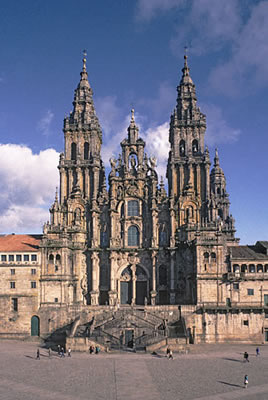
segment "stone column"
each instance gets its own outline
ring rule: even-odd
[[[85,177],[85,197],[88,198],[89,198],[90,194],[90,188],[89,173],[89,169],[87,168],[86,167],[84,171]]]
[[[65,196],[66,198],[67,196],[67,177],[66,175],[67,173],[63,167],[61,167],[60,170],[60,204],[63,204]]]
[[[136,304],[136,266],[135,264],[131,266],[132,274],[132,300],[131,304],[134,305]]]
[[[157,294],[156,287],[156,253],[154,252],[152,252],[152,291],[150,292],[151,298],[151,305],[156,305],[156,298]]]
[[[82,172],[82,171],[80,167],[77,167],[77,185],[80,189],[82,193],[83,191],[83,186],[82,181],[83,183],[82,177],[83,179]]]
[[[69,185],[68,192],[69,190],[68,197],[72,191],[73,187],[73,172],[71,168],[68,171],[69,183]]]
[[[118,295],[116,291],[116,280],[115,273],[117,264],[116,261],[116,253],[114,253],[112,252],[110,256],[110,290],[108,294],[109,294],[109,305],[115,305],[118,297]]]
[[[197,177],[196,181],[197,181],[196,193],[198,197],[201,195],[201,179],[200,168],[200,164],[197,164],[196,167],[196,171]]]
[[[175,251],[173,251],[175,250],[171,251],[170,269],[170,304],[175,304],[175,294],[174,290],[175,282]]]
[[[91,304],[92,305],[98,305],[99,303],[99,276],[100,272],[99,263],[99,257],[97,252],[93,252],[91,257],[92,271],[92,291],[90,292]]]

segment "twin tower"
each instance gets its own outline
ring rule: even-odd
[[[73,110],[64,120],[65,149],[59,160],[60,189],[50,210],[50,222],[45,224],[42,245],[41,299],[41,308],[51,306],[58,302],[61,307],[77,307],[81,309],[93,306],[137,305],[196,304],[201,301],[202,285],[213,284],[214,269],[225,273],[225,262],[228,246],[236,242],[233,217],[229,214],[229,198],[226,188],[226,181],[216,152],[212,170],[209,152],[203,143],[206,127],[206,118],[197,105],[195,86],[190,76],[187,59],[184,55],[184,65],[180,82],[177,88],[177,103],[170,120],[169,138],[170,148],[167,167],[168,194],[165,189],[163,181],[159,183],[156,168],[156,158],[146,156],[144,140],[140,137],[133,110],[126,137],[121,143],[121,155],[110,159],[111,168],[108,179],[109,185],[107,189],[105,169],[101,156],[102,130],[95,110],[84,57],[80,81],[74,95]],[[213,266],[208,277],[207,270],[208,266]]]

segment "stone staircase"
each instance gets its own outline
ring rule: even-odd
[[[74,321],[71,336],[72,346],[75,348],[79,341],[79,350],[83,349],[88,350],[89,342],[93,345],[99,345],[103,348],[112,350],[153,351],[166,348],[167,346],[171,347],[174,351],[186,351],[187,337],[185,324],[183,318],[168,324],[158,315],[152,311],[126,306],[128,307],[121,307],[117,310],[105,310],[102,312],[94,315],[90,321],[79,324],[79,321]]]

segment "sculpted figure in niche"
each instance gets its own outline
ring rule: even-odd
[[[80,208],[76,208],[75,210],[74,217],[74,221],[75,225],[80,225],[81,221],[81,210]]]
[[[86,296],[88,289],[88,285],[87,274],[84,274],[83,278],[81,279],[80,284],[82,291],[83,296]]]
[[[132,169],[135,169],[136,163],[135,157],[133,156],[131,156],[130,159],[130,164]]]

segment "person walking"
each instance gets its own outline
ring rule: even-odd
[[[37,352],[36,359],[40,360],[40,351],[38,347]]]
[[[71,348],[68,348],[68,357],[71,357]]]
[[[169,346],[168,348],[167,346],[166,353],[166,357],[168,357],[169,359],[170,350]]]
[[[171,358],[173,361],[173,353],[171,349],[170,348],[168,357],[169,361]]]
[[[244,352],[244,360],[245,362],[249,362],[249,356],[247,352]]]
[[[51,350],[52,349],[48,348],[48,357],[51,358]]]
[[[245,375],[244,380],[244,388],[247,388],[248,382],[248,375]]]
[[[65,357],[64,350],[63,346],[62,348],[61,346],[61,357]]]
[[[259,356],[260,355],[260,351],[258,346],[256,349],[256,356]]]
[[[59,345],[57,346],[58,350],[58,354],[60,357],[61,353],[61,346]]]

